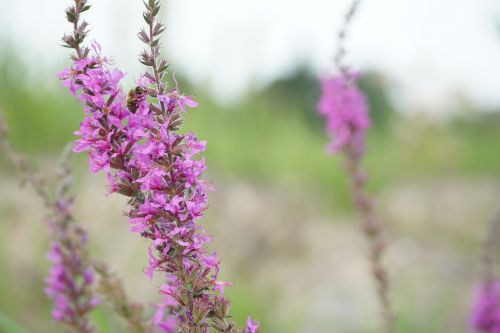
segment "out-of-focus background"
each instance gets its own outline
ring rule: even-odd
[[[381,326],[367,261],[367,248],[359,232],[340,158],[325,155],[327,138],[315,109],[319,95],[318,76],[331,70],[337,30],[349,1],[311,0],[210,0],[169,0],[161,16],[169,27],[164,37],[165,53],[179,77],[182,90],[197,97],[200,107],[187,113],[185,128],[208,140],[209,177],[217,184],[205,222],[215,248],[223,259],[222,276],[235,284],[226,292],[232,300],[235,319],[241,324],[249,313],[262,322],[264,332],[379,332]],[[370,190],[377,196],[378,208],[390,227],[390,246],[386,261],[391,274],[393,299],[399,316],[398,332],[413,333],[467,332],[467,315],[479,273],[480,246],[488,221],[500,203],[500,2],[491,0],[461,1],[453,0],[382,0],[363,3],[353,24],[347,44],[349,65],[364,72],[361,84],[369,99],[374,124],[369,136],[366,168],[371,175]],[[69,30],[62,13],[69,1],[0,0],[0,107],[7,117],[12,144],[21,152],[26,152],[42,174],[53,175],[58,154],[72,136],[82,118],[81,108],[59,84],[55,73],[68,65],[68,51],[59,46],[62,33]],[[61,328],[50,320],[50,303],[43,294],[43,280],[49,267],[45,256],[49,236],[43,221],[45,210],[30,188],[20,188],[17,174],[4,158],[0,158],[0,327],[9,332],[61,332]],[[106,195],[104,175],[90,175],[83,155],[75,160],[76,218],[89,229],[93,255],[104,258],[123,278],[132,298],[153,305],[160,281],[148,281],[143,274],[147,244],[128,231],[123,197]],[[91,34],[127,73],[128,90],[142,69],[136,59],[141,47],[135,35],[141,26],[141,1],[96,1],[86,16],[92,27]],[[121,332],[124,324],[103,307],[93,315],[102,332]]]

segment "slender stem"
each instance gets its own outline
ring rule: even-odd
[[[482,260],[483,270],[483,276],[482,278],[485,285],[490,285],[494,282],[495,278],[494,260],[495,254],[495,250],[497,243],[497,239],[500,234],[500,209],[492,219],[488,228],[488,231],[484,243]]]
[[[361,166],[361,158],[358,154],[350,153],[348,149],[346,152],[346,159],[347,169],[351,184],[351,190],[354,202],[360,215],[362,230],[369,244],[371,269],[377,288],[377,293],[381,307],[387,333],[394,332],[395,326],[395,315],[389,297],[389,281],[388,274],[382,262],[383,254],[386,246],[386,242],[384,238],[384,225],[382,221],[375,211],[372,198],[366,191],[365,185],[367,180],[367,177]]]
[[[361,0],[353,0],[345,16],[337,36],[337,49],[335,53],[334,60],[335,66],[338,71],[344,74],[348,73],[348,68],[343,62],[346,52],[345,46],[345,42],[350,24],[358,9]]]

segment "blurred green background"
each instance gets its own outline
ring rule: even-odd
[[[206,220],[208,233],[215,237],[213,245],[223,259],[223,278],[236,283],[227,293],[233,302],[233,312],[237,321],[243,324],[248,314],[261,321],[264,332],[380,332],[377,304],[368,270],[364,240],[360,237],[340,159],[325,154],[327,138],[315,109],[319,94],[317,80],[308,70],[299,68],[288,76],[261,90],[251,91],[236,103],[222,105],[212,98],[206,87],[180,79],[183,92],[195,95],[201,105],[187,114],[184,129],[208,141],[209,177],[215,180],[216,188]],[[373,124],[368,140],[368,152],[365,165],[370,175],[370,190],[377,195],[380,211],[388,222],[390,245],[386,261],[391,273],[393,299],[399,315],[398,332],[409,333],[467,332],[467,314],[479,272],[479,251],[488,220],[498,206],[500,195],[500,110],[485,110],[464,99],[456,103],[448,116],[436,119],[425,113],[399,111],[391,101],[383,72],[367,72],[360,83],[371,105]],[[43,221],[45,210],[30,188],[19,188],[18,176],[6,159],[0,159],[1,194],[0,207],[0,332],[63,332],[50,318],[51,304],[43,294],[43,279],[49,269],[45,259],[48,237]],[[5,46],[0,52],[0,105],[9,125],[11,143],[21,152],[25,152],[45,176],[54,174],[58,153],[70,141],[82,118],[81,108],[57,82],[55,69],[44,69],[53,75],[30,76],[17,51]],[[146,262],[146,244],[129,233],[126,219],[121,215],[126,205],[122,197],[106,197],[104,176],[89,174],[84,155],[75,160],[76,217],[90,232],[93,254],[105,259],[123,278],[132,298],[152,305],[157,299],[156,290],[161,281],[147,281],[142,272]],[[124,323],[104,307],[95,311],[94,320],[102,332],[123,332]]]

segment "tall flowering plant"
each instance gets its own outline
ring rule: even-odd
[[[206,167],[204,158],[197,157],[205,150],[206,142],[199,141],[193,133],[183,134],[178,131],[187,107],[197,107],[194,99],[181,93],[174,76],[175,87],[169,87],[165,82],[168,64],[160,55],[160,34],[166,29],[156,18],[160,9],[160,1],[150,0],[145,2],[146,10],[143,15],[148,27],[139,33],[139,38],[147,45],[146,49],[140,56],[140,61],[149,68],[137,81],[137,85],[126,97],[120,85],[124,72],[111,68],[111,60],[101,55],[101,46],[94,42],[91,49],[83,46],[87,31],[87,23],[81,20],[81,14],[89,8],[86,0],[75,0],[74,5],[66,10],[68,21],[73,24],[73,33],[64,37],[66,46],[75,50],[73,65],[59,74],[63,83],[84,105],[85,117],[77,134],[76,152],[88,152],[91,172],[104,171],[108,176],[110,192],[119,193],[128,197],[130,209],[127,213],[132,231],[150,241],[149,255],[150,259],[145,273],[151,278],[156,271],[165,275],[165,283],[159,290],[165,297],[154,319],[156,326],[166,332],[259,332],[258,324],[248,318],[246,329],[237,329],[229,317],[230,302],[224,296],[224,287],[231,284],[218,279],[220,261],[216,255],[207,251],[206,244],[210,239],[199,222],[208,206],[207,195],[211,185],[203,176]]]
[[[386,244],[384,237],[384,225],[374,209],[374,201],[367,191],[365,186],[369,175],[362,169],[362,163],[365,151],[365,137],[370,124],[368,106],[365,96],[358,86],[359,73],[351,71],[342,63],[346,53],[343,44],[347,34],[347,28],[359,5],[359,0],[355,0],[350,7],[338,36],[338,48],[335,58],[336,69],[338,74],[325,76],[321,81],[322,94],[318,106],[318,111],[325,119],[327,132],[331,138],[331,142],[328,147],[328,151],[333,154],[343,154],[346,170],[350,181],[353,200],[359,214],[362,229],[369,243],[370,253],[371,271],[377,287],[377,291],[387,332],[393,332],[395,319],[388,293],[389,289],[389,284],[387,272],[382,263],[382,258]]]

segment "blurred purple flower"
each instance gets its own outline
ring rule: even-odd
[[[63,229],[58,224],[55,239],[51,244],[47,256],[52,264],[49,274],[45,281],[46,285],[45,291],[48,297],[54,301],[54,307],[52,314],[54,320],[65,323],[76,329],[80,332],[91,332],[92,330],[87,321],[85,315],[99,304],[99,299],[91,295],[90,288],[94,280],[93,271],[86,263],[85,259],[81,255],[84,250],[86,239],[86,235],[80,232],[70,233]]]
[[[471,313],[470,322],[473,333],[500,333],[500,281],[488,284],[484,284],[477,289],[476,302]]]
[[[245,333],[257,333],[259,332],[259,328],[260,326],[258,322],[253,320],[249,317],[248,316],[246,323],[246,329]]]
[[[321,81],[322,94],[318,106],[319,113],[325,117],[326,123],[326,129],[332,140],[327,149],[332,153],[336,153],[342,150],[347,149],[360,156],[364,151],[366,130],[370,127],[370,119],[368,113],[368,107],[364,95],[358,87],[357,82],[359,75],[358,73],[347,73],[336,77],[332,76],[325,77]]]

